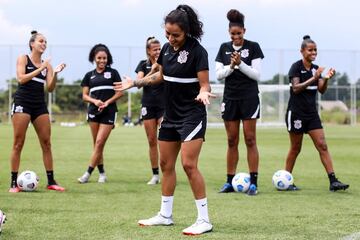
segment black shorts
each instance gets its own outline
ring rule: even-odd
[[[260,97],[256,96],[251,98],[239,100],[226,100],[224,99],[221,105],[221,112],[223,120],[226,121],[245,120],[256,119],[260,118],[260,103],[259,98]]]
[[[143,120],[156,119],[160,119],[164,114],[164,108],[159,107],[155,106],[149,106],[143,105],[141,109],[141,115]]]
[[[101,124],[114,125],[115,125],[117,117],[117,112],[110,112],[106,111],[99,114],[95,114],[89,113],[87,115],[87,121],[90,122],[96,122]]]
[[[289,109],[286,114],[286,119],[285,119],[287,127],[288,132],[301,133],[306,133],[309,131],[316,129],[323,129],[319,115],[316,113],[310,114],[306,116],[301,116],[295,112],[290,111]]]
[[[34,104],[27,103],[14,101],[12,105],[11,114],[11,116],[17,113],[25,113],[30,115],[32,123],[38,116],[45,114],[49,114],[45,101],[44,103]]]
[[[173,124],[166,121],[165,119],[162,121],[160,126],[158,139],[161,141],[179,141],[184,142],[193,140],[201,138],[205,141],[205,136],[207,120],[206,117],[196,121],[188,121],[181,124]]]

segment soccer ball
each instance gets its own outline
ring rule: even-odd
[[[35,172],[27,170],[25,171],[24,171],[18,176],[17,180],[17,184],[19,188],[23,191],[33,191],[37,188],[39,181],[39,179]]]
[[[285,170],[277,170],[279,171],[275,172],[272,178],[272,182],[276,189],[281,190],[287,190],[289,186],[293,184],[294,180],[294,179],[291,173]]]
[[[237,192],[247,192],[249,188],[250,184],[250,176],[248,173],[244,173],[240,172],[235,175],[232,181],[232,185],[236,193]]]

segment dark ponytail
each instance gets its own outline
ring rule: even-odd
[[[42,35],[39,33],[35,30],[34,30],[32,31],[31,32],[31,36],[29,42],[29,47],[31,52],[32,50],[31,43],[35,42],[36,37],[39,35]]]
[[[90,51],[88,61],[89,59],[89,62],[93,63],[96,55],[98,52],[103,51],[107,54],[107,64],[105,65],[110,66],[112,63],[113,65],[113,59],[111,54],[107,46],[103,44],[96,44]]]
[[[242,28],[244,28],[244,24],[245,16],[237,10],[235,9],[230,9],[227,14],[227,18],[229,21],[229,28],[231,28],[233,26],[238,26]]]
[[[302,45],[301,43],[301,48],[302,50],[306,48],[307,44],[316,44],[311,38],[309,35],[305,35],[303,38]]]
[[[185,32],[187,36],[200,40],[203,33],[202,26],[203,28],[203,22],[199,21],[198,17],[196,13],[190,6],[186,5],[179,5],[176,9],[170,12],[164,19],[165,23],[178,24],[181,29]]]

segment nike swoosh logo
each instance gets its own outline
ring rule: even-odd
[[[148,66],[145,68],[150,69],[151,69],[151,66]]]
[[[170,201],[168,199],[167,201],[163,201],[163,203],[166,203]]]
[[[227,52],[226,50],[225,54],[228,55],[233,53],[231,52]]]
[[[305,71],[301,70],[301,73],[306,73],[308,71]]]
[[[93,79],[97,76],[91,76],[90,79]]]
[[[34,67],[27,67],[27,69],[34,69]]]
[[[201,204],[202,207],[206,206],[208,204]]]

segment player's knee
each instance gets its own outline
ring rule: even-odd
[[[44,151],[50,151],[51,149],[51,144],[50,137],[49,139],[45,139],[41,140],[41,145]]]
[[[20,139],[16,138],[14,142],[13,147],[14,150],[19,152],[20,151],[21,151],[24,145],[24,139]]]
[[[183,167],[183,168],[187,175],[189,176],[197,169],[195,164],[191,162],[186,161],[182,163]]]
[[[256,145],[256,138],[254,137],[246,137],[245,139],[245,143],[247,147],[252,148],[250,147],[255,147]]]
[[[324,152],[328,151],[328,147],[325,141],[322,141],[317,144],[317,149],[322,152]]]
[[[237,137],[229,137],[228,140],[228,147],[231,148],[237,147],[239,142],[239,138]]]
[[[156,147],[157,145],[157,141],[156,137],[149,137],[148,140],[149,147]]]

